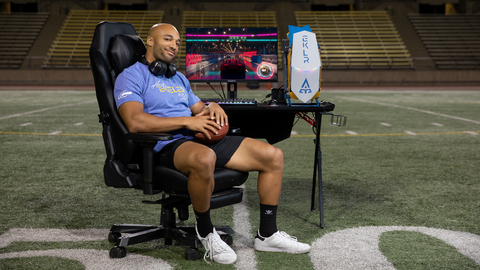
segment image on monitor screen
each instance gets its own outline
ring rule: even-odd
[[[277,33],[277,28],[271,27],[266,27],[262,28],[186,28],[186,77],[191,81],[197,82],[228,81],[278,81],[277,56],[277,48],[278,44]]]

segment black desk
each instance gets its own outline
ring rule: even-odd
[[[318,169],[318,187],[320,215],[320,227],[324,228],[323,196],[322,177],[322,156],[320,144],[320,136],[322,115],[334,115],[326,110],[328,109],[333,110],[331,107],[327,108],[321,105],[318,107],[312,107],[288,106],[284,105],[272,106],[264,105],[252,106],[242,105],[238,106],[232,105],[224,105],[220,104],[227,114],[229,119],[229,126],[234,127],[241,128],[241,135],[254,138],[264,138],[271,144],[281,141],[290,137],[292,127],[296,112],[313,112],[316,123],[315,154],[311,200],[311,210],[314,211],[315,194],[317,171]]]

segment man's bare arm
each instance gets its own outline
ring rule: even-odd
[[[160,132],[167,132],[183,128],[187,128],[194,131],[202,132],[208,136],[207,129],[211,130],[213,132],[217,132],[219,126],[209,120],[209,115],[194,117],[159,117],[143,112],[143,105],[139,102],[132,101],[122,104],[119,108],[119,112],[129,131],[133,133]]]

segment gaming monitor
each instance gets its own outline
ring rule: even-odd
[[[265,27],[263,28],[186,28],[186,76],[191,82],[238,81],[248,82],[249,81],[278,81],[277,56],[278,37],[277,28],[271,27]]]

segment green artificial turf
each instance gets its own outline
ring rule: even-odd
[[[319,229],[319,213],[309,211],[314,161],[314,135],[309,124],[300,119],[293,128],[297,134],[275,145],[285,152],[285,169],[278,215],[278,228],[298,237],[303,242],[311,243],[328,233],[345,229],[366,226],[419,226],[466,232],[480,235],[480,183],[478,179],[480,172],[480,91],[323,91],[320,98],[337,104],[334,113],[348,116],[347,125],[343,127],[329,126],[330,116],[324,116],[321,135],[325,229]],[[0,91],[0,235],[14,228],[108,229],[115,223],[159,224],[159,210],[157,206],[141,204],[141,200],[157,198],[144,195],[137,190],[109,188],[103,183],[103,165],[105,154],[94,91]],[[387,232],[380,237],[380,250],[397,269],[478,269],[478,265],[442,241],[419,233],[407,232]],[[127,247],[128,254],[140,254],[165,260],[176,269],[234,269],[236,266],[210,265],[202,261],[185,261],[183,246],[164,247],[160,241]],[[70,243],[58,242],[15,242],[0,250],[0,254],[30,250],[55,249],[92,249],[107,250],[113,245],[106,241],[106,234],[105,240]],[[82,269],[82,265],[75,261],[58,258],[17,258],[0,260],[0,269]],[[255,252],[258,269],[313,269],[309,255],[278,254]],[[251,228],[252,242],[259,223],[259,201],[256,192],[256,173],[251,173],[245,187]],[[215,224],[233,226],[232,217],[235,209],[232,206],[212,211],[212,218]],[[253,97],[261,101],[268,91],[239,91],[239,97]],[[212,91],[196,91],[200,97],[212,96]],[[193,214],[185,224],[194,224]],[[318,210],[318,193],[315,204]],[[406,131],[418,134],[409,135]]]
[[[437,239],[421,233],[400,231],[395,231],[382,234],[380,248],[398,270],[409,269],[480,269],[480,266],[467,257],[464,256],[452,247]]]

